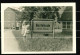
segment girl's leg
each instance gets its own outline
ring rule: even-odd
[[[24,42],[26,42],[26,36],[24,36],[23,39]]]

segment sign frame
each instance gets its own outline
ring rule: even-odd
[[[55,32],[53,25],[54,27],[54,20],[52,19],[32,19],[31,22],[31,37],[32,39],[33,33],[53,33],[53,37],[54,35],[54,30]],[[50,32],[35,32],[33,31],[34,21],[52,21],[52,31]]]

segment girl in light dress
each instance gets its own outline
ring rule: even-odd
[[[26,40],[26,34],[29,33],[29,29],[28,31],[29,24],[25,24],[28,22],[24,21],[23,21],[22,26],[22,30],[21,34],[22,32],[24,43]]]

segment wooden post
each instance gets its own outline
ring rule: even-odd
[[[53,35],[55,39],[55,24],[53,20]]]
[[[33,35],[32,30],[33,32],[32,27],[32,19],[31,22],[31,39],[32,37],[32,33]]]
[[[72,22],[70,20],[70,30],[72,27]]]
[[[67,28],[67,20],[66,22],[66,30]]]

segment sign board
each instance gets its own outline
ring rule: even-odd
[[[53,32],[53,20],[51,19],[49,20],[33,20],[32,23],[32,28],[33,32]]]

